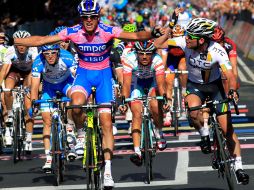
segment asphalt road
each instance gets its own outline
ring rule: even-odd
[[[217,171],[212,169],[211,164],[211,155],[206,155],[202,154],[198,145],[199,137],[188,125],[187,121],[182,121],[180,129],[181,132],[178,137],[172,137],[172,128],[165,131],[168,147],[166,150],[157,154],[154,160],[154,179],[150,185],[144,183],[145,171],[145,167],[136,167],[129,161],[129,157],[132,152],[132,142],[126,131],[127,126],[119,125],[119,132],[116,138],[116,148],[112,167],[114,180],[116,184],[114,189],[125,190],[141,190],[145,189],[152,190],[169,190],[173,189],[184,190],[222,190],[227,189],[226,181],[218,177]],[[11,150],[6,149],[4,154],[0,155],[0,189],[23,189],[27,190],[52,189],[85,189],[86,175],[81,166],[80,160],[67,164],[64,182],[58,187],[53,186],[53,178],[52,174],[44,174],[40,168],[44,163],[45,158],[43,154],[41,137],[35,135],[34,142],[34,150],[31,157],[24,157],[23,160],[13,165]],[[244,167],[250,176],[250,182],[248,186],[236,185],[236,190],[249,190],[254,189],[254,163],[253,159],[254,145],[254,109],[253,95],[254,77],[253,73],[254,69],[253,65],[247,60],[242,59],[244,64],[239,64],[241,84],[240,93],[240,111],[241,115],[233,118],[235,129],[241,141],[243,162]]]

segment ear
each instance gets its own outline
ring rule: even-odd
[[[205,39],[204,38],[200,38],[199,41],[200,46],[201,45],[205,43]]]

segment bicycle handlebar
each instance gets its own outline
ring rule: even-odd
[[[65,102],[69,102],[72,100],[66,97],[62,97],[64,98],[55,98],[43,100],[44,99],[38,100],[33,100],[33,104],[50,103],[50,102],[57,103]]]
[[[188,109],[190,111],[194,111],[199,110],[205,108],[210,108],[216,105],[225,103],[229,103],[231,101],[233,102],[234,108],[237,115],[239,115],[239,111],[238,106],[235,101],[234,99],[226,98],[227,99],[219,100],[210,100],[201,105],[192,107],[190,108],[189,106]]]
[[[148,101],[152,100],[156,100],[155,99],[160,101],[164,101],[164,104],[167,104],[167,100],[166,95],[162,95],[164,96],[155,96],[149,97],[151,96],[145,96],[133,98],[125,98],[123,95],[122,100],[123,105],[129,102],[137,100],[144,101],[148,100]]]
[[[176,70],[176,69],[173,71],[169,70],[171,71],[165,71],[166,74],[177,74],[175,73],[180,74],[188,74],[188,71],[186,70]]]
[[[92,104],[88,104],[86,105],[76,105],[66,106],[66,109],[73,109],[77,108],[86,109],[91,109],[106,108],[111,108],[115,105],[111,104],[106,104],[96,105]]]

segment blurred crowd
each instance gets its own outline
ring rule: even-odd
[[[14,28],[27,22],[32,22],[40,20],[50,20],[54,21],[54,25],[57,26],[63,25],[70,26],[78,22],[79,22],[76,8],[80,1],[81,0],[35,0],[24,0],[20,1],[12,0],[0,0],[0,21],[2,29]],[[134,22],[141,24],[145,27],[147,26],[152,27],[158,24],[163,25],[170,22],[173,13],[177,7],[179,0],[129,0],[128,4],[123,8],[119,10],[111,6],[104,6],[103,18],[106,23],[113,24],[122,24],[122,22]],[[246,15],[240,16],[243,12],[247,13],[251,23],[254,23],[254,0],[184,0],[184,10],[193,17],[191,18],[200,17],[206,17],[218,21],[223,26],[227,19],[233,19],[235,23],[238,20],[246,17]],[[111,1],[115,2],[117,1],[113,0]]]

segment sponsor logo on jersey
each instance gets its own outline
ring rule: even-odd
[[[225,56],[226,53],[225,52],[223,49],[220,49],[216,47],[213,47],[213,49],[211,49],[222,56]]]

